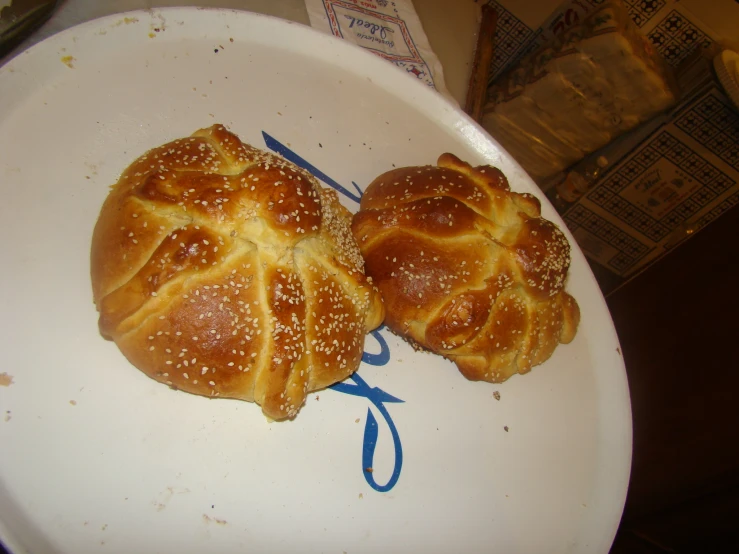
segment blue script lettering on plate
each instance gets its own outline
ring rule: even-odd
[[[356,373],[348,378],[354,381],[354,385],[345,382],[333,384],[330,388],[343,393],[367,398],[375,407],[386,421],[391,434],[394,446],[395,458],[392,475],[386,484],[381,485],[376,482],[373,475],[374,456],[378,435],[378,423],[372,412],[371,408],[368,408],[363,440],[362,465],[362,470],[366,481],[373,489],[379,492],[386,492],[392,489],[398,481],[402,467],[403,457],[401,441],[396,427],[389,413],[383,403],[403,403],[404,401],[389,394],[377,387],[371,387]]]
[[[369,486],[379,492],[387,492],[394,487],[400,476],[403,459],[402,447],[397,428],[383,403],[404,403],[404,401],[393,396],[377,387],[370,387],[356,372],[349,377],[355,384],[344,382],[334,384],[329,388],[341,393],[367,398],[375,407],[386,422],[393,440],[395,457],[392,475],[386,484],[380,486],[375,480],[372,471],[378,436],[378,423],[370,407],[368,407],[363,439],[362,458],[362,473]],[[350,199],[359,203],[363,193],[356,183],[352,182],[358,194],[354,194],[329,177],[296,153],[262,130],[266,146],[289,161],[302,168]],[[382,326],[370,333],[380,347],[380,353],[363,352],[362,362],[376,366],[386,365],[390,359],[390,349],[381,331],[386,327]]]
[[[377,354],[370,353],[365,350],[362,357],[362,362],[369,364],[369,365],[380,366],[386,365],[389,361],[390,357],[390,353],[389,346],[380,332],[380,331],[386,327],[383,325],[370,333],[377,341],[380,347],[380,352]]]
[[[351,182],[356,189],[357,195],[348,190],[319,170],[289,148],[262,130],[266,146],[289,161],[304,169],[336,190],[350,199],[358,203],[360,202],[363,192],[355,182]]]

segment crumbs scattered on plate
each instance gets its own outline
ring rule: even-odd
[[[207,514],[203,514],[203,521],[206,523],[214,522],[220,525],[224,526],[228,524],[226,520],[208,516]]]
[[[2,372],[4,373],[0,373],[0,386],[3,386],[8,387],[13,384],[13,376],[8,374],[9,373]]]

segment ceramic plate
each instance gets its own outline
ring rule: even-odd
[[[270,424],[255,404],[198,397],[167,389],[133,368],[112,344],[99,337],[89,278],[89,249],[92,230],[102,202],[123,168],[146,150],[220,121],[247,142],[289,157],[341,192],[342,202],[355,212],[359,190],[394,165],[433,164],[447,150],[474,164],[489,163],[501,167],[516,191],[541,193],[513,160],[466,116],[406,72],[365,51],[299,25],[242,12],[175,8],[124,14],[83,24],[38,44],[0,69],[0,260],[0,307],[2,314],[0,341],[0,536],[14,552],[53,553],[351,552],[607,553],[620,518],[630,472],[631,430],[628,390],[617,338],[605,303],[581,253],[575,247],[568,288],[582,307],[582,321],[577,338],[532,372],[498,385],[468,382],[449,361],[416,351],[385,329],[368,336],[359,373],[336,388],[311,394],[296,421]],[[545,200],[544,215],[564,226]]]

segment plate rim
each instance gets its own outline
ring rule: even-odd
[[[0,82],[8,76],[8,68],[23,64],[27,55],[43,52],[66,40],[75,33],[81,34],[127,17],[138,18],[153,18],[157,14],[163,14],[169,17],[180,17],[189,23],[192,17],[204,11],[217,16],[231,14],[236,17],[254,20],[256,25],[261,20],[283,28],[288,34],[290,29],[309,34],[326,42],[341,58],[343,50],[364,57],[369,64],[381,68],[380,72],[403,76],[415,96],[425,95],[424,103],[434,103],[447,112],[447,117],[461,120],[465,129],[456,129],[464,135],[464,140],[469,144],[480,138],[490,146],[486,152],[476,148],[481,157],[494,150],[499,151],[520,173],[534,189],[538,188],[521,167],[484,128],[441,94],[404,74],[403,70],[379,58],[361,47],[300,23],[265,14],[230,8],[183,6],[132,10],[108,15],[83,22],[50,36],[5,60],[0,67]],[[621,442],[623,461],[621,468],[621,475],[611,476],[610,496],[619,493],[610,504],[612,512],[610,533],[604,528],[604,546],[610,546],[616,534],[625,503],[631,470],[633,441],[633,425],[628,381],[622,353],[617,364],[619,376],[611,379],[619,390],[610,392],[621,397],[615,404],[620,416],[615,423],[621,436],[612,438]],[[608,306],[585,256],[561,217],[553,207],[542,191],[538,199],[551,210],[547,217],[555,222],[567,236],[572,248],[572,256],[587,275],[589,283],[597,290],[598,310],[607,318],[609,339],[620,348],[618,337]],[[4,522],[0,518],[0,538],[12,552],[27,552]],[[608,483],[601,478],[594,480],[600,492]],[[596,402],[597,412],[600,416],[603,409],[602,402]],[[601,440],[602,425],[598,424],[596,439]],[[433,119],[434,124],[445,127],[443,119]],[[0,109],[0,118],[14,111]],[[419,108],[421,115],[428,116],[428,110]],[[604,447],[599,447],[602,455]]]

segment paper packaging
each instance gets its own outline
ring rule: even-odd
[[[519,162],[540,183],[561,171],[672,105],[677,97],[675,82],[667,66],[656,54],[645,37],[641,35],[621,2],[611,1],[596,7],[569,1],[551,16],[532,43],[533,52],[525,56],[491,86],[482,124]]]
[[[431,48],[411,0],[304,0],[312,27],[356,44],[395,64],[439,92],[457,106],[458,103],[447,90],[444,81],[442,66]]]
[[[592,265],[604,292],[608,292],[636,275],[728,210],[739,203],[739,113],[724,93],[712,70],[711,60],[717,50],[710,50],[696,55],[681,67],[677,75],[686,94],[677,106],[645,127],[618,140],[598,152],[612,163],[611,169],[585,196],[567,208],[562,217]]]

